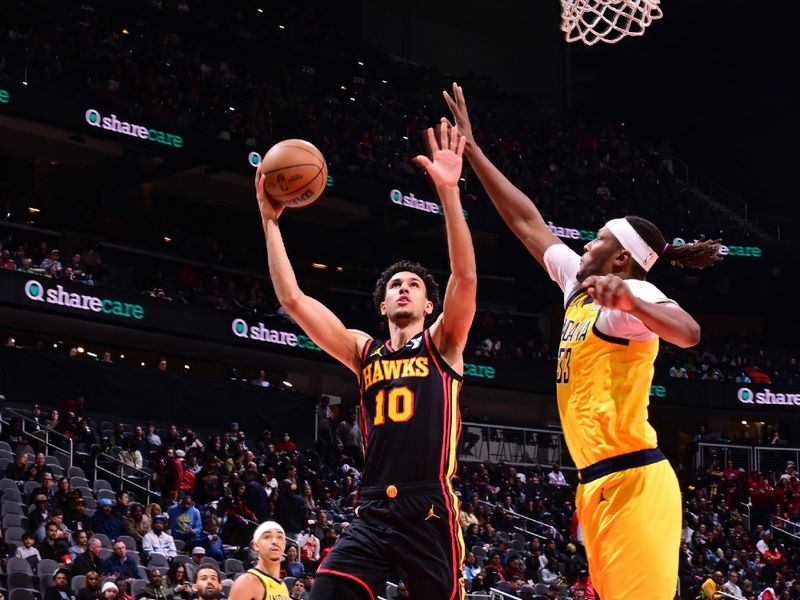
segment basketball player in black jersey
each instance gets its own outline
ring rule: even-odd
[[[463,373],[462,354],[474,315],[477,280],[474,253],[457,186],[461,171],[464,139],[444,124],[438,131],[427,130],[433,161],[421,155],[414,160],[431,177],[443,207],[451,270],[441,313],[436,317],[438,290],[434,280],[420,264],[403,261],[388,268],[379,279],[376,292],[380,313],[388,319],[389,340],[376,341],[364,332],[348,329],[328,308],[299,290],[277,223],[282,207],[266,195],[262,173],[256,175],[257,195],[266,238],[270,274],[279,302],[315,343],[352,370],[359,378],[361,390],[361,427],[365,440],[365,465],[356,517],[318,569],[311,600],[373,600],[384,590],[387,576],[397,567],[403,571],[412,597],[428,600],[454,600],[464,598],[460,578],[464,544],[458,524],[458,506],[449,481],[455,471],[460,424],[457,400]]]

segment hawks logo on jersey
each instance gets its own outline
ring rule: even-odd
[[[384,359],[369,363],[362,369],[362,381],[365,389],[370,388],[374,384],[387,379],[393,379],[409,377],[427,377],[429,373],[428,357],[419,357],[386,360]]]

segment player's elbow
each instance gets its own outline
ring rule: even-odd
[[[693,320],[687,324],[680,340],[675,344],[682,348],[689,348],[695,346],[700,342],[701,336],[701,329],[698,323]]]
[[[291,315],[300,305],[303,294],[299,290],[296,291],[277,295],[277,299],[280,305]]]

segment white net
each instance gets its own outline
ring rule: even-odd
[[[567,42],[581,41],[588,45],[593,45],[598,42],[615,43],[628,36],[641,36],[652,21],[663,17],[659,0],[561,0],[562,10],[562,21],[561,28],[564,32]]]

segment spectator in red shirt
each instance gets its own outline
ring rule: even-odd
[[[577,581],[570,589],[570,595],[574,597],[577,588],[582,588],[584,592],[584,597],[588,600],[595,600],[596,596],[588,570],[583,569],[579,572]]]
[[[781,552],[777,548],[774,541],[768,541],[768,550],[762,554],[767,564],[768,564],[776,569],[780,567],[783,563],[783,556]]]
[[[2,253],[0,253],[0,269],[10,270],[12,271],[18,269],[16,264],[11,257],[9,250],[2,250]]]
[[[289,433],[285,433],[282,439],[278,441],[275,446],[277,452],[285,452],[291,454],[296,452],[297,448],[296,443],[292,440]]]

